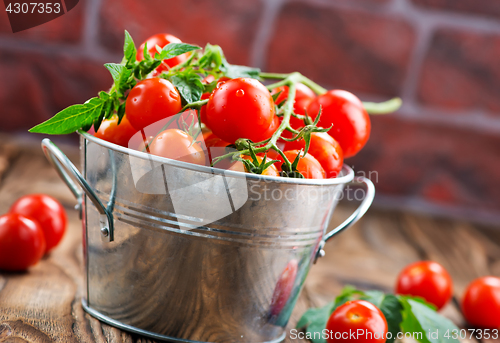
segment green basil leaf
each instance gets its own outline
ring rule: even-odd
[[[259,79],[260,68],[255,68],[244,66],[236,65],[232,65],[228,63],[226,63],[220,68],[222,72],[223,70],[224,75],[230,78],[241,78],[246,77],[250,78]]]
[[[73,105],[59,112],[55,116],[40,124],[30,129],[29,132],[51,134],[66,134],[74,132],[83,127],[89,127],[100,115],[105,101],[97,97],[95,97],[88,100],[86,103],[82,104]]]
[[[185,102],[185,103],[189,104],[200,100],[204,90],[204,86],[201,80],[201,77],[195,73],[181,73],[171,77],[171,81],[178,90]]]
[[[322,332],[326,327],[326,324],[329,318],[335,307],[335,302],[332,302],[321,308],[312,308],[307,310],[298,322],[296,326],[297,330],[306,327],[306,333],[310,333],[311,341],[314,343],[326,343],[326,341],[323,337]]]
[[[124,61],[125,61],[127,65],[132,62],[132,63],[136,61],[136,57],[137,51],[133,40],[127,30],[125,30],[124,52]]]
[[[104,65],[110,72],[115,83],[115,89],[119,96],[121,97],[126,90],[130,88],[129,85],[130,77],[133,73],[133,70],[128,68],[122,64],[108,63]]]
[[[414,299],[400,295],[399,300],[404,309],[403,314],[403,321],[401,325],[402,330],[406,333],[419,334],[418,338],[417,336],[412,337],[422,343],[447,343],[451,342],[458,343],[459,340],[453,338],[453,331],[459,332],[459,329],[448,319],[442,316],[426,304],[419,300]]]
[[[170,43],[163,47],[160,57],[161,57],[161,60],[168,59],[169,59],[177,56],[194,50],[198,50],[202,48],[197,46],[184,43]]]

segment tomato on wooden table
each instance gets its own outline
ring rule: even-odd
[[[154,155],[195,164],[204,165],[205,163],[205,155],[202,149],[198,143],[193,143],[193,138],[183,131],[178,129],[167,129],[156,136],[156,137],[149,146],[149,152]]]
[[[12,271],[22,271],[35,264],[42,258],[46,250],[46,245],[43,231],[39,223],[32,219],[16,213],[11,213],[0,216],[0,269]]]
[[[335,178],[341,170],[343,165],[343,152],[338,142],[332,137],[325,132],[315,132],[311,134],[311,138],[308,153],[312,155],[321,165],[325,171],[327,178]],[[297,141],[287,142],[285,146],[285,150],[298,150],[302,149],[305,150],[305,142],[303,138]]]
[[[130,139],[137,131],[130,123],[126,115],[124,115],[119,125],[118,122],[119,116],[115,115],[109,119],[103,120],[98,131],[93,135],[96,137],[104,140],[124,147],[128,147],[129,141]]]
[[[420,261],[409,265],[402,270],[398,277],[396,287],[396,293],[402,295],[407,295],[421,297],[430,303],[435,305],[439,310],[452,298],[453,284],[452,280],[446,269],[436,262],[432,261]]]
[[[308,153],[303,157],[303,151],[301,152],[298,150],[289,150],[283,152],[291,164],[300,152],[301,156],[299,161],[297,165],[297,169],[305,178],[310,179],[323,179],[326,177],[326,173],[321,165],[313,156]],[[277,162],[278,167],[281,171],[284,161],[281,155],[279,155],[278,158],[280,162]]]
[[[180,39],[170,34],[163,33],[161,34],[157,34],[150,37],[143,43],[141,45],[137,51],[136,60],[141,62],[144,58],[144,52],[145,44],[147,43],[148,52],[152,58],[157,52],[156,45],[162,48],[171,43],[183,43]],[[161,65],[157,67],[156,72],[160,73],[169,69],[174,66],[186,61],[189,55],[187,53],[179,55],[169,59],[164,60]]]
[[[128,95],[125,108],[126,115],[130,123],[136,130],[140,130],[147,126],[176,114],[180,112],[182,108],[181,97],[177,90],[170,81],[160,78],[150,78],[139,82],[134,86]]]
[[[273,100],[269,92],[265,86],[257,80],[249,78],[237,78],[226,81],[213,91],[209,99],[206,110],[206,124],[216,135],[225,141],[233,143],[240,138],[245,138],[257,142],[270,138],[269,129],[273,123],[275,115],[275,109]]]
[[[369,116],[360,100],[352,93],[342,90],[331,90],[326,93],[319,96],[311,102],[308,108],[308,114],[314,119],[317,115],[321,106],[321,116],[317,126],[325,128],[333,127],[327,132],[341,145],[345,158],[354,156],[361,150],[366,143],[369,137],[371,129],[371,125]]]
[[[469,284],[463,297],[461,306],[464,316],[469,323],[476,326],[484,328],[496,329],[500,329],[500,277],[487,276],[476,279]]]
[[[12,213],[17,213],[34,220],[39,224],[45,237],[46,247],[45,253],[46,253],[53,249],[61,240],[66,230],[67,218],[64,207],[54,198],[44,194],[34,194],[21,197],[12,205],[9,212]]]
[[[374,305],[369,302],[362,300],[354,300],[346,303],[338,307],[331,315],[327,323],[326,328],[328,334],[327,343],[340,342],[385,343],[388,330],[388,325],[384,314]],[[354,339],[351,334],[355,335]],[[358,337],[358,332],[361,335]]]

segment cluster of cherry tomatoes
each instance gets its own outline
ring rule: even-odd
[[[35,264],[46,254],[56,247],[61,240],[65,232],[67,219],[65,211],[61,204],[55,199],[47,195],[41,194],[34,194],[20,197],[11,207],[7,214],[0,216],[0,270],[21,271]]]
[[[252,142],[266,142],[276,133],[283,119],[277,115],[276,109],[287,100],[289,87],[285,85],[269,90],[260,81],[250,78],[229,78],[223,75],[216,80],[212,74],[203,79],[205,83],[218,82],[213,90],[202,95],[201,100],[209,100],[199,110],[187,109],[193,112],[197,122],[199,117],[203,131],[190,132],[181,126],[170,126],[152,134],[145,129],[182,111],[183,105],[180,93],[169,80],[159,77],[161,73],[185,61],[189,56],[185,54],[164,61],[149,77],[138,82],[130,91],[127,96],[124,116],[119,124],[118,116],[104,121],[94,136],[110,142],[156,155],[202,165],[213,165],[214,160],[222,155],[225,147],[233,145],[240,139],[246,139]],[[309,118],[311,124],[321,112],[317,127],[330,128],[329,132],[311,132],[308,152],[304,154],[307,142],[302,138],[290,141],[294,134],[288,131],[281,131],[275,145],[280,148],[257,153],[260,163],[264,158],[275,162],[259,172],[265,175],[279,176],[285,161],[291,162],[302,152],[295,169],[305,178],[332,178],[337,176],[342,168],[344,158],[354,156],[366,143],[370,134],[370,119],[362,103],[355,95],[343,90],[331,90],[319,95],[300,82],[295,84],[296,88],[290,127],[298,131],[308,123],[299,116]],[[156,45],[161,48],[172,42],[181,42],[178,38],[168,34],[159,34],[149,38],[138,50],[136,60],[142,60],[145,43],[151,56],[157,51]],[[131,137],[141,132],[142,141],[131,144]],[[250,159],[247,153],[240,158]]]
[[[434,305],[439,310],[451,299],[453,290],[452,280],[448,272],[437,262],[429,261],[421,261],[409,265],[402,270],[397,279],[396,290],[397,294],[423,298],[429,303]],[[361,339],[365,343],[384,343],[387,337],[388,327],[384,314],[374,305],[364,300],[353,300],[337,308],[331,315],[327,323],[326,329],[330,332],[357,332],[361,330],[374,334],[371,339]],[[500,329],[500,278],[490,276],[476,279],[469,284],[463,297],[461,306],[464,317],[471,324],[479,328]],[[328,339],[328,343],[337,342],[337,338]],[[343,342],[350,342],[350,339],[342,339]]]

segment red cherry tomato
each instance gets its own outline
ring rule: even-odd
[[[10,213],[0,216],[0,269],[14,271],[22,271],[35,264],[41,259],[45,252],[46,246],[44,235],[41,227],[36,221],[19,214],[14,213]]]
[[[283,309],[287,303],[292,293],[296,278],[298,269],[298,263],[296,259],[290,260],[281,274],[275,287],[272,298],[270,308],[270,312],[271,316],[278,316]]]
[[[149,147],[149,150],[151,154],[177,160],[201,165],[205,165],[205,155],[202,149],[198,143],[192,144],[193,138],[189,136],[186,132],[176,129],[167,129],[159,134],[153,141]]]
[[[137,131],[129,122],[125,115],[118,126],[118,116],[113,116],[111,119],[103,120],[98,131],[93,135],[96,137],[107,141],[121,146],[128,147],[129,140]]]
[[[316,132],[311,134],[311,138],[308,153],[318,160],[325,171],[327,178],[335,178],[343,167],[343,152],[338,142],[332,137],[325,132]],[[305,141],[301,139],[297,141],[287,142],[285,146],[285,150],[296,150],[305,149]]]
[[[487,276],[479,278],[471,282],[468,286],[462,301],[462,311],[467,321],[473,325],[484,328],[496,329],[500,328],[500,278],[498,277]]]
[[[152,58],[157,53],[156,44],[161,48],[171,43],[183,43],[180,39],[172,35],[168,34],[156,34],[147,39],[138,49],[136,57],[137,61],[142,61],[144,58],[144,47],[147,42],[148,52]],[[186,53],[163,61],[161,65],[157,67],[156,71],[159,73],[166,70],[187,60],[188,54]]]
[[[320,163],[311,155],[308,153],[302,158],[303,152],[301,152],[301,157],[297,165],[297,169],[305,178],[310,179],[324,179],[326,176],[326,174]],[[291,150],[287,151],[283,151],[288,160],[292,163],[300,151],[298,150]],[[284,161],[280,154],[277,158],[281,161],[277,163],[280,170],[284,170],[282,168]]]
[[[322,111],[318,126],[326,128],[332,127],[328,133],[339,143],[342,148],[345,158],[354,156],[366,143],[370,135],[371,127],[369,116],[360,100],[354,94],[341,90],[331,90],[326,93],[317,97],[308,107],[308,114],[314,119],[317,115],[321,105]]]
[[[270,137],[268,132],[269,128],[273,122],[275,115],[274,103],[270,94],[264,85],[255,79],[247,78],[238,78],[226,81],[213,91],[210,97],[207,105],[206,118],[206,125],[219,137],[228,142],[233,143],[240,138],[246,138],[256,142],[264,140]]]
[[[448,273],[441,265],[436,262],[430,261],[421,261],[409,265],[402,270],[398,277],[396,288],[396,294],[408,295],[421,297],[430,303],[435,305],[439,310],[448,302],[452,295],[453,286],[451,277]]]
[[[202,146],[206,152],[207,158],[206,165],[211,165],[211,164],[215,158],[223,155],[226,153],[225,149],[230,143],[224,141],[215,135],[210,131],[203,133],[202,139],[197,139],[203,141]],[[228,167],[233,164],[229,160],[225,160],[218,163],[216,167],[223,169],[228,169],[224,167]]]
[[[338,307],[331,315],[327,323],[326,328],[328,331],[327,343],[340,342],[348,343],[350,342],[357,343],[361,342],[366,343],[385,343],[388,330],[388,325],[384,314],[375,305],[363,300],[354,300],[346,303]],[[354,339],[351,334],[355,335]],[[360,336],[357,336],[359,332]]]
[[[126,102],[126,115],[131,125],[137,130],[139,130],[160,120],[176,114],[181,111],[182,107],[181,101],[181,97],[179,93],[170,81],[160,78],[150,78],[139,82],[133,87],[128,96]]]
[[[34,194],[21,197],[12,205],[9,212],[12,213],[17,213],[34,220],[39,224],[44,234],[46,245],[46,253],[53,249],[61,240],[66,230],[67,219],[64,207],[55,199],[47,195],[41,194]]]

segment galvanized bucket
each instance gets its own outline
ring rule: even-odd
[[[358,220],[368,209],[374,197],[374,187],[370,180],[354,176],[353,170],[346,166],[339,177],[325,180],[293,179],[257,175],[196,165],[154,156],[106,142],[81,131],[82,174],[48,138],[41,142],[46,155],[79,201],[83,226],[83,246],[85,285],[82,305],[87,312],[102,321],[118,328],[153,338],[176,342],[279,342],[285,338],[285,329],[311,264],[325,253],[322,249],[326,241]],[[355,212],[335,230],[326,232],[333,211],[344,186],[349,183],[364,184],[366,188],[365,198]]]

